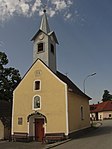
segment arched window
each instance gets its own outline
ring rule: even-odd
[[[33,102],[33,108],[36,109],[40,109],[41,107],[41,103],[40,96],[35,96]]]
[[[84,120],[84,111],[83,106],[81,106],[80,111],[81,116],[81,120]]]

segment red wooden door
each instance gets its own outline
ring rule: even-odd
[[[43,126],[44,122],[44,119],[35,119],[35,140],[38,141],[42,141],[42,140],[44,136],[44,130]]]

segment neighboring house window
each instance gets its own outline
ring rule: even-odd
[[[111,118],[112,116],[111,114],[109,114],[109,118]]]
[[[80,112],[81,116],[81,120],[84,120],[84,110],[83,106],[81,106],[80,110],[81,114]]]
[[[41,107],[41,105],[40,96],[35,96],[33,101],[34,109],[40,109]]]
[[[55,45],[51,44],[51,51],[54,55],[54,46]]]
[[[18,125],[22,125],[23,123],[23,119],[24,118],[20,117],[18,119]]]
[[[43,44],[44,43],[39,43],[38,46],[37,52],[43,52],[44,51]]]
[[[35,81],[35,90],[40,90],[40,81]]]

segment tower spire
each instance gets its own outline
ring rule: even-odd
[[[56,73],[57,69],[56,68],[56,44],[58,44],[58,41],[56,36],[54,32],[55,31],[50,31],[50,30],[47,18],[46,9],[44,8],[43,12],[44,12],[42,17],[39,29],[32,39],[34,45],[33,56],[33,62],[35,62],[38,58],[42,60],[52,71]]]
[[[48,22],[46,13],[46,9],[43,10],[44,13],[42,17],[41,23],[40,26],[40,30],[47,34],[51,31],[50,30]]]

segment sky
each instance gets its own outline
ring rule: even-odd
[[[49,25],[51,30],[55,31],[60,45],[57,45],[57,69],[61,72],[65,74],[83,91],[84,89],[83,84],[86,77],[91,74],[96,73],[96,75],[88,77],[85,82],[85,91],[92,99],[89,104],[101,102],[102,97],[104,90],[109,90],[112,95],[112,58],[112,0],[0,0],[0,51],[5,52],[8,57],[9,62],[7,67],[13,67],[19,70],[22,77],[33,63],[33,44],[31,41],[31,39],[39,29],[42,14],[45,7],[47,11]]]

